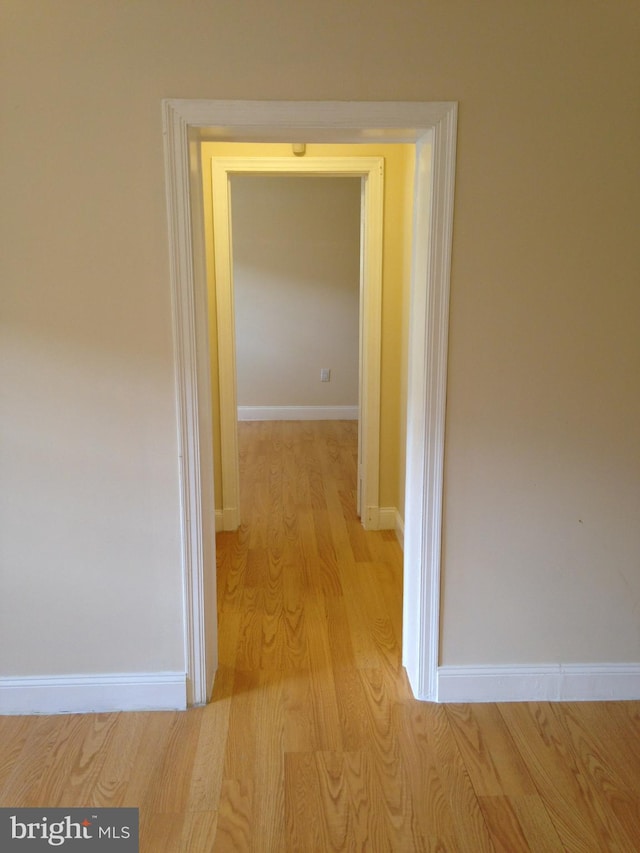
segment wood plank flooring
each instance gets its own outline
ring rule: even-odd
[[[141,850],[150,853],[207,853],[211,851],[310,851],[471,851],[580,851],[640,851],[640,703],[599,703],[435,706],[414,701],[400,663],[401,623],[401,552],[392,532],[365,533],[355,515],[356,431],[351,422],[265,422],[240,424],[242,524],[238,532],[218,535],[220,638],[220,664],[211,704],[182,713],[137,713],[0,719],[0,806],[139,806],[141,819]]]

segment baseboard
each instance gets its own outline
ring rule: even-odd
[[[358,406],[238,406],[238,421],[290,420],[357,420],[359,415]]]
[[[535,666],[443,666],[438,668],[437,679],[437,701],[442,703],[541,701],[595,701],[640,700],[640,664],[560,664]]]
[[[216,532],[237,530],[239,526],[239,512],[238,508],[228,507],[221,510],[215,510],[215,530]]]
[[[378,511],[378,529],[383,530],[394,530],[397,538],[402,548],[404,541],[404,522],[398,511],[395,507],[380,507]]]
[[[184,710],[186,706],[186,674],[178,672],[49,676],[42,677],[0,678],[0,715],[18,715],[113,712],[121,711]]]

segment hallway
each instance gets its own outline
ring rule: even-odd
[[[401,552],[393,532],[365,533],[355,513],[357,422],[264,422],[239,423],[242,528],[238,533],[218,534],[220,625],[220,667],[216,691],[225,679],[232,694],[227,751],[225,755],[218,830],[221,851],[242,837],[245,849],[284,850],[331,850],[367,843],[373,849],[413,849],[412,834],[418,831],[400,743],[390,727],[394,706],[411,698],[400,664],[401,622]]]
[[[219,534],[220,679],[235,677],[220,810],[219,834],[248,833],[246,845],[264,843],[264,850],[286,849],[285,832],[293,849],[340,849],[344,832],[359,834],[352,822],[356,800],[362,796],[371,804],[384,802],[380,785],[394,790],[390,819],[405,833],[405,784],[398,774],[394,742],[388,737],[388,712],[400,696],[408,698],[408,688],[400,668],[401,552],[393,533],[365,533],[355,513],[357,422],[267,422],[239,423],[242,529],[237,533]],[[368,745],[378,744],[380,780],[370,774]],[[383,810],[376,809],[379,825],[366,828],[382,839],[389,833]],[[351,794],[345,784],[348,776],[357,787]],[[265,840],[248,838],[258,827]],[[238,797],[248,813],[237,809]]]

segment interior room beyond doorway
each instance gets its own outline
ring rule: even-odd
[[[381,332],[383,354],[380,369],[380,422],[379,483],[380,527],[392,528],[401,533],[404,508],[404,467],[406,424],[406,387],[407,365],[414,162],[415,154],[414,146],[406,144],[319,144],[307,146],[307,157],[383,157],[385,174],[384,186],[383,281]],[[219,437],[220,392],[216,333],[219,326],[216,311],[212,224],[211,157],[276,157],[294,159],[290,145],[275,143],[237,143],[203,142],[201,146],[205,219],[205,240],[209,286],[209,325],[210,335],[215,477],[219,484],[222,459]],[[221,513],[220,495],[216,493],[216,514]]]

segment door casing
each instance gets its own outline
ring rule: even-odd
[[[404,533],[403,662],[416,698],[438,701],[442,513],[449,301],[457,119],[456,102],[224,101],[173,99],[162,101],[168,219],[178,442],[187,701],[191,706],[207,702],[217,667],[214,498],[207,300],[200,151],[200,141],[305,142],[357,143],[370,142],[411,143],[416,149],[407,412],[407,441]]]

